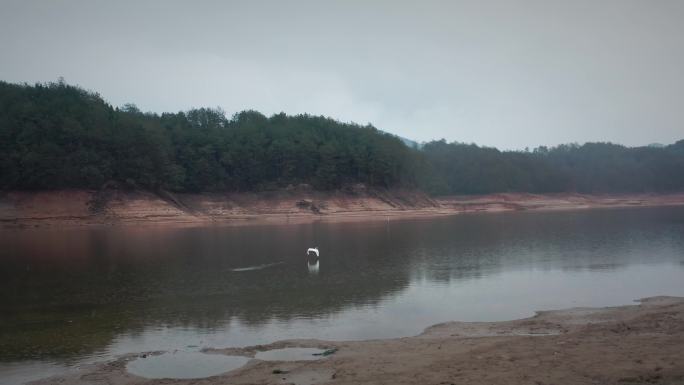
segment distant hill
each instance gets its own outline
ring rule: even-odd
[[[631,148],[609,143],[563,144],[554,148],[540,147],[530,151],[505,151],[469,144],[435,141],[423,144],[380,131],[374,127],[343,123],[321,116],[276,114],[269,117],[255,111],[243,111],[229,118],[220,110],[201,108],[183,112],[156,114],[140,112],[133,104],[115,108],[94,93],[62,83],[23,85],[0,82],[0,190],[43,190],[73,188],[98,189],[110,183],[142,189],[184,192],[279,190],[305,184],[319,190],[333,190],[361,184],[369,187],[418,189],[437,195],[509,192],[581,192],[586,193],[663,192],[684,190],[684,140],[667,146],[655,145]]]
[[[97,188],[110,181],[116,181],[151,189],[161,188],[176,191],[245,191],[283,188],[289,185],[308,184],[318,189],[331,189],[357,183],[378,187],[416,186],[413,169],[417,155],[397,138],[372,127],[341,123],[324,117],[305,115],[290,116],[279,114],[267,117],[255,111],[243,111],[229,119],[220,111],[203,108],[185,112],[157,114],[142,113],[133,104],[114,109],[97,95],[79,88],[59,83],[32,86],[0,83],[0,144],[3,156],[0,160],[0,187],[6,189],[45,189],[75,187]]]
[[[411,148],[418,149],[420,149],[422,146],[423,145],[415,141],[399,136],[398,136],[401,141],[407,146]]]

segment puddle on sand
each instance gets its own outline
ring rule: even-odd
[[[249,357],[237,356],[229,356],[217,354],[206,354],[199,352],[191,352],[177,351],[164,353],[156,356],[148,356],[145,358],[140,357],[128,363],[126,368],[129,373],[145,378],[156,379],[166,378],[173,379],[186,379],[203,378],[218,375],[241,367],[247,363],[250,359]]]
[[[282,348],[259,352],[256,353],[255,358],[260,360],[269,361],[293,361],[316,360],[324,358],[323,354],[325,350],[314,348]]]

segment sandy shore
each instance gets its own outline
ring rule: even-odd
[[[643,300],[637,305],[607,308],[580,308],[542,312],[531,318],[512,321],[488,323],[467,323],[453,322],[432,326],[418,336],[395,339],[346,342],[307,340],[282,341],[269,345],[235,349],[207,349],[207,353],[244,355],[252,357],[257,351],[285,347],[338,348],[336,353],[316,361],[268,362],[253,359],[244,367],[218,376],[194,380],[149,380],[129,374],[125,369],[126,363],[138,355],[129,355],[114,361],[83,368],[76,373],[37,381],[31,384],[118,384],[122,385],[147,384],[449,384],[684,384],[684,297],[656,297]]]
[[[319,192],[315,191],[280,191],[257,193],[190,194],[153,193],[144,191],[104,191],[70,190],[43,192],[7,192],[0,194],[0,228],[24,228],[31,227],[145,224],[160,225],[198,225],[215,224],[236,225],[270,223],[297,223],[317,221],[347,221],[418,217],[429,217],[467,213],[542,210],[569,210],[603,208],[684,205],[684,193],[666,194],[594,195],[570,194],[536,194],[514,193],[473,196],[454,196],[433,198],[419,192],[398,190],[361,190],[355,191]]]

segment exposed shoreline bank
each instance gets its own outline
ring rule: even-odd
[[[375,190],[325,192],[309,191],[282,191],[258,193],[188,194],[153,193],[144,191],[123,191],[62,190],[38,192],[5,192],[0,194],[0,228],[147,224],[156,225],[195,225],[218,224],[225,225],[306,223],[316,221],[337,221],[382,220],[393,218],[429,217],[481,212],[569,210],[626,207],[646,207],[684,205],[684,193],[660,194],[623,194],[593,195],[564,193],[548,194],[509,193],[474,196],[453,196],[433,198],[419,192]]]
[[[291,340],[246,348],[204,349],[207,353],[252,356],[258,351],[287,347],[337,348],[335,353],[321,360],[288,362],[252,360],[242,368],[218,376],[189,380],[149,380],[127,373],[126,363],[139,355],[126,355],[114,361],[85,367],[76,372],[33,382],[37,385],[52,384],[77,385],[99,381],[124,385],[173,383],[178,384],[311,384],[320,383],[343,384],[458,384],[565,384],[684,383],[684,361],[680,355],[684,344],[684,297],[652,297],[634,305],[600,308],[578,308],[540,312],[531,318],[500,322],[452,322],[431,326],[418,336],[384,340],[348,341]]]

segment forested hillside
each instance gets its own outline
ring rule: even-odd
[[[132,105],[114,109],[97,95],[78,88],[61,84],[23,86],[1,83],[0,88],[0,144],[3,155],[0,165],[0,186],[4,189],[48,189],[72,187],[96,188],[111,180],[153,189],[160,188],[178,191],[264,190],[305,182],[319,189],[330,189],[355,182],[384,187],[411,184],[416,153],[406,147],[400,139],[367,126],[340,123],[330,119],[305,115],[291,116],[280,114],[268,117],[254,111],[244,111],[228,120],[220,110],[202,108],[179,113],[145,114]]]
[[[684,191],[684,139],[672,145],[661,147],[640,147],[630,148],[609,143],[594,143],[561,145],[553,148],[540,147],[530,151],[509,151],[503,152],[493,148],[485,148],[474,145],[437,141],[426,144],[421,151],[431,176],[424,181],[423,188],[434,194],[477,194],[497,192],[570,192],[593,193],[644,192]]]
[[[181,192],[271,190],[304,183],[322,190],[339,188],[354,183],[383,188],[402,187],[422,189],[433,194],[473,194],[514,191],[527,192],[660,192],[684,190],[684,140],[668,146],[631,148],[607,143],[590,143],[583,145],[564,145],[552,148],[541,147],[531,151],[505,151],[473,145],[435,141],[419,147],[409,147],[399,138],[368,126],[343,123],[317,116],[279,114],[268,117],[254,111],[244,111],[228,119],[221,110],[201,108],[185,112],[157,114],[143,113],[132,105],[114,109],[96,94],[61,83],[19,85],[0,82],[0,190],[83,188],[96,189],[111,181],[128,186],[153,190],[162,189]]]

